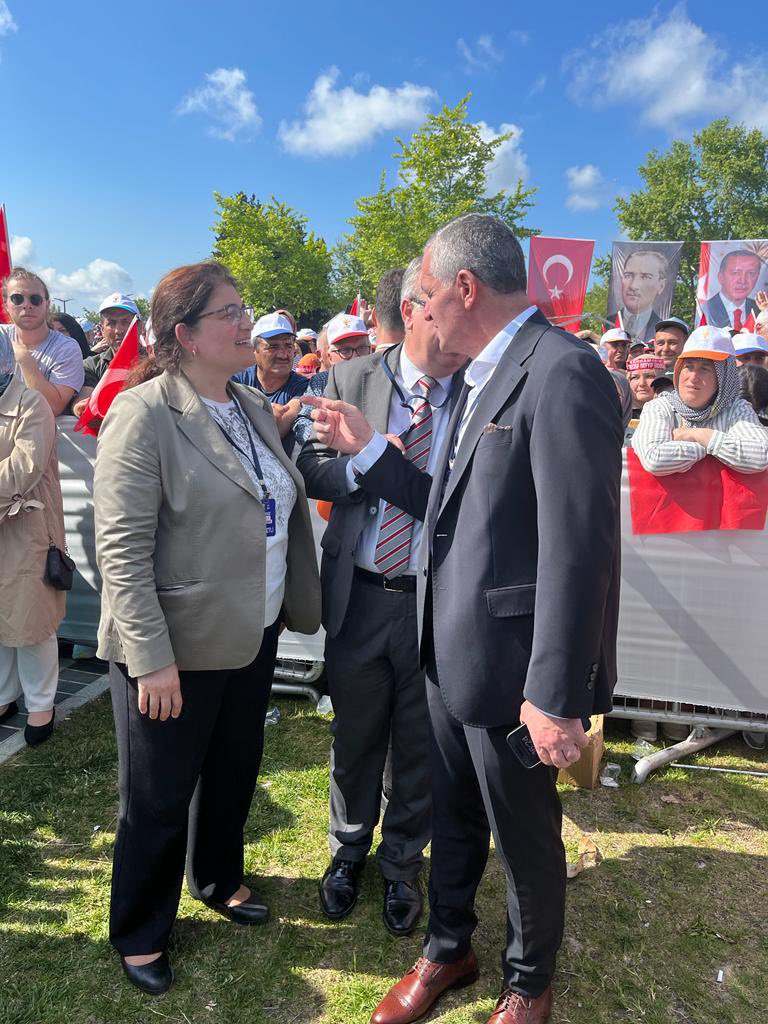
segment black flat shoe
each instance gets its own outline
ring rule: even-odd
[[[211,900],[202,900],[204,904],[234,922],[243,925],[257,925],[266,923],[269,918],[269,910],[258,895],[252,891],[248,899],[240,904],[230,906],[228,903]]]
[[[390,933],[396,936],[406,936],[411,934],[415,929],[421,917],[423,906],[423,900],[417,881],[385,881],[385,888],[383,916],[384,923]]]
[[[122,956],[121,961],[124,973],[130,982],[136,987],[145,993],[151,995],[160,995],[167,991],[174,981],[174,974],[167,953],[163,952],[159,958],[145,965],[132,965],[127,963]]]
[[[339,920],[351,912],[357,901],[360,877],[366,861],[352,861],[339,858],[334,858],[325,873],[320,883],[320,900],[323,913],[332,920]]]
[[[18,713],[18,706],[17,701],[13,700],[7,707],[5,711],[0,714],[0,724],[8,720]]]
[[[54,730],[55,712],[54,712],[49,722],[41,726],[34,726],[27,724],[24,730],[24,738],[27,745],[31,747],[37,746],[49,738],[52,734]]]

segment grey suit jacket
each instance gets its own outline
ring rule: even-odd
[[[263,504],[259,493],[185,375],[165,373],[117,396],[106,417],[99,436],[94,480],[94,496],[97,560],[103,579],[99,657],[126,663],[131,676],[144,675],[175,662],[181,670],[232,669],[250,664],[260,649],[264,623],[266,540]],[[283,619],[291,630],[312,634],[319,626],[320,592],[314,543],[302,477],[284,453],[268,400],[253,389],[232,382],[231,389],[260,436],[294,480],[298,494],[290,518]]]
[[[515,724],[524,698],[551,714],[572,718],[609,711],[616,675],[620,534],[619,497],[622,435],[618,397],[611,377],[589,349],[536,313],[521,327],[482,392],[457,451],[454,465],[444,486],[452,437],[461,411],[461,400],[454,412],[431,486],[392,446],[362,479],[362,485],[415,515],[426,515],[420,555],[418,596],[423,660],[434,661],[442,694],[450,713],[466,724],[488,728]]]
[[[321,568],[323,626],[330,637],[336,636],[342,627],[349,603],[357,543],[368,522],[378,514],[379,498],[362,489],[350,495],[347,489],[346,467],[349,460],[311,438],[304,446],[297,460],[298,469],[303,473],[308,497],[334,502],[330,520],[321,542],[323,553]],[[335,365],[331,368],[324,395],[329,398],[340,399],[359,408],[373,427],[381,433],[387,433],[393,387],[381,365],[385,355],[393,372],[397,369],[402,344],[384,351]],[[460,387],[457,383],[461,373],[454,376],[450,402],[455,403]]]

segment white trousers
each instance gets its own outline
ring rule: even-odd
[[[59,670],[58,647],[56,634],[41,643],[17,648],[0,645],[0,708],[16,699],[23,693],[28,713],[53,709]]]

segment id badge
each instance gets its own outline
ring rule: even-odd
[[[262,501],[264,509],[265,515],[266,534],[267,538],[276,536],[276,502],[274,498],[269,498]]]

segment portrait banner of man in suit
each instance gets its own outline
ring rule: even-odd
[[[654,338],[656,324],[669,316],[684,242],[654,241],[615,241],[612,250],[612,265],[608,296],[608,319],[628,332],[635,341],[649,342]]]
[[[696,315],[696,326],[707,324],[722,327],[754,331],[756,318],[760,312],[755,297],[758,292],[768,288],[768,240],[760,239],[745,240],[705,241],[701,245]]]

